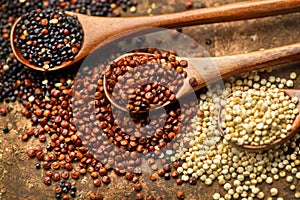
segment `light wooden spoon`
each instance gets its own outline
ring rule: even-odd
[[[286,137],[284,138],[279,138],[275,140],[269,144],[263,145],[239,145],[236,143],[232,142],[233,144],[239,148],[249,151],[254,152],[266,150],[270,149],[283,143],[289,139],[293,136],[299,131],[300,125],[300,112],[299,112],[292,124],[292,127],[290,131],[286,133]],[[297,97],[299,100],[300,98],[300,89],[280,89],[283,91],[289,96],[292,97]],[[224,137],[225,134],[221,126],[221,121],[222,121],[221,117],[221,113],[223,108],[222,106],[219,111],[218,120],[218,126],[221,133],[221,135],[223,135]],[[300,103],[298,103],[296,108],[300,111]]]
[[[183,69],[187,72],[187,76],[184,80],[183,86],[179,90],[176,95],[176,98],[179,99],[195,91],[205,87],[209,84],[222,80],[224,78],[240,74],[244,72],[248,72],[282,64],[284,64],[296,61],[300,61],[300,42],[295,44],[260,51],[252,52],[252,53],[218,57],[189,58],[176,57],[177,60],[185,60],[188,62],[188,66]],[[147,110],[143,110],[136,112],[132,110],[128,111],[127,108],[120,105],[112,99],[110,94],[107,89],[106,77],[104,75],[103,83],[105,92],[107,97],[112,104],[116,107],[124,111],[134,113],[142,113],[147,112]],[[132,55],[150,55],[146,53],[128,53],[130,54],[125,54],[116,59],[115,58],[115,62],[127,56]],[[189,81],[192,77],[197,83],[197,86],[191,87]],[[161,106],[169,105],[171,102],[167,102]],[[152,110],[159,109],[162,107],[153,107]]]
[[[249,19],[291,13],[300,11],[300,0],[254,0],[213,7],[193,10],[171,14],[168,14],[153,16],[118,18],[99,17],[89,16],[81,14],[77,14],[70,12],[66,12],[67,15],[76,15],[83,28],[84,34],[84,39],[83,44],[79,52],[72,61],[67,61],[58,66],[48,69],[41,68],[32,64],[22,56],[22,52],[14,44],[16,24],[21,20],[18,18],[12,28],[10,39],[13,52],[18,60],[27,66],[35,70],[44,71],[51,71],[61,69],[69,66],[83,59],[97,47],[107,44],[117,38],[119,34],[130,31],[136,31],[145,28],[157,27],[170,28],[174,28],[219,22],[225,22]]]

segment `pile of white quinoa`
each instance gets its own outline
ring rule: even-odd
[[[261,78],[258,72],[247,73],[235,78],[232,77],[224,81],[224,85],[220,84],[210,87],[206,93],[200,94],[199,111],[200,115],[195,116],[192,120],[192,125],[193,131],[186,133],[181,142],[181,147],[171,159],[172,161],[179,160],[183,162],[182,166],[176,170],[181,174],[182,181],[188,181],[190,177],[198,178],[207,185],[211,185],[216,180],[225,190],[213,194],[212,198],[221,200],[238,199],[244,200],[259,199],[285,199],[280,194],[279,189],[272,186],[269,193],[265,194],[259,187],[261,183],[272,184],[274,180],[285,178],[290,185],[290,190],[295,191],[294,198],[300,198],[300,188],[296,188],[295,184],[300,177],[300,170],[298,170],[300,163],[300,148],[295,144],[300,137],[298,133],[294,137],[283,144],[267,151],[254,153],[249,152],[236,148],[230,141],[229,137],[222,137],[218,128],[218,113],[221,106],[226,106],[226,97],[232,93],[239,93],[251,89],[268,91],[279,90],[283,88],[292,88],[294,85],[293,81],[298,77],[295,72],[290,73],[289,80],[271,75],[267,78]],[[289,103],[296,105],[299,100],[289,98]],[[293,120],[293,116],[287,120],[288,122],[284,128],[288,130],[287,126]],[[294,106],[290,110],[296,113]],[[189,141],[189,148],[184,146]],[[278,137],[283,137],[282,132]],[[269,71],[263,73],[269,73]]]

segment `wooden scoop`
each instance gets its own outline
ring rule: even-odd
[[[300,61],[300,41],[299,43],[266,50],[258,51],[246,54],[242,54],[229,56],[219,57],[190,58],[185,58],[177,57],[177,60],[185,60],[188,62],[188,66],[183,69],[187,72],[187,76],[185,79],[182,87],[181,87],[176,95],[176,98],[179,99],[195,91],[205,87],[209,84],[218,81],[222,80],[224,78],[240,74],[244,72],[248,72],[282,64],[284,64],[296,61]],[[137,113],[133,111],[128,111],[127,108],[120,105],[112,99],[107,89],[106,77],[104,76],[103,82],[104,86],[104,90],[108,99],[114,106],[126,112]],[[116,59],[115,62],[118,62],[120,59],[130,55],[150,55],[146,53],[128,53],[130,54],[125,54]],[[191,88],[189,81],[192,77],[197,83],[197,86]],[[165,106],[171,102],[168,102],[161,106]],[[162,108],[160,107],[156,107],[152,110]],[[141,113],[146,111],[138,111]]]
[[[284,138],[279,138],[275,140],[271,143],[267,145],[256,145],[258,146],[252,145],[239,145],[235,143],[233,143],[233,144],[242,149],[243,149],[254,152],[260,151],[267,150],[285,142],[286,141],[296,134],[299,130],[300,126],[300,112],[299,112],[295,119],[294,119],[291,130],[290,131],[286,133],[286,137]],[[291,97],[298,97],[299,100],[300,98],[300,89],[281,89],[281,91],[283,91],[288,95]],[[221,126],[221,112],[223,108],[222,106],[219,111],[218,120],[218,126],[221,133],[224,137],[225,134]],[[296,108],[300,111],[300,103],[298,103]]]
[[[129,31],[135,31],[142,28],[160,27],[167,28],[173,28],[204,24],[219,22],[224,22],[242,20],[296,12],[300,11],[300,0],[255,0],[253,1],[249,1],[230,4],[220,6],[188,11],[178,13],[143,17],[114,18],[89,16],[81,14],[77,14],[70,12],[66,12],[67,15],[76,15],[83,28],[84,34],[84,40],[80,50],[73,60],[64,62],[60,65],[46,70],[41,67],[36,66],[32,64],[22,56],[22,52],[15,46],[14,42],[16,29],[16,24],[21,20],[18,18],[12,28],[10,39],[13,52],[18,60],[30,68],[41,71],[51,71],[61,69],[69,66],[77,62],[85,57],[94,50],[96,46],[100,47],[110,42],[120,34]]]

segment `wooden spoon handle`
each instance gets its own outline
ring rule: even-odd
[[[194,89],[199,89],[205,87],[206,84],[220,80],[224,78],[240,74],[244,72],[248,72],[259,69],[266,68],[282,64],[290,63],[291,62],[300,61],[300,42],[293,44],[284,46],[245,54],[234,55],[221,57],[201,58],[187,58],[188,61],[193,67],[189,74],[190,77],[195,77],[198,83],[198,87]]]
[[[262,17],[288,13],[300,11],[300,0],[254,0],[214,7],[199,9],[177,13],[152,16],[130,17],[121,18],[117,17],[113,17],[105,18],[76,14],[84,29],[84,43],[80,52],[76,58],[79,60],[83,58],[88,54],[95,49],[96,46],[100,44],[103,45],[107,44],[120,37],[120,35],[126,34],[133,31],[136,32],[145,28],[157,27],[172,28],[204,24],[218,22],[232,21]]]
[[[234,3],[216,7],[212,7],[182,12],[171,14],[160,15],[149,17],[137,17],[135,21],[135,17],[130,18],[130,26],[136,26],[140,28],[149,26],[156,27],[173,28],[189,26],[212,23],[233,21],[264,17],[295,12],[300,12],[300,0],[256,0],[252,1],[249,1]]]
[[[242,72],[256,70],[268,67],[277,66],[275,65],[285,64],[296,61],[300,61],[300,42],[293,44],[275,48],[244,54],[228,56],[220,57],[213,58],[213,61],[216,67],[220,70],[221,76],[229,76],[242,73]]]

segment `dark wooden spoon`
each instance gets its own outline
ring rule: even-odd
[[[173,28],[220,22],[224,22],[242,20],[290,13],[300,11],[300,0],[254,0],[224,5],[222,6],[206,8],[171,14],[153,16],[137,17],[117,18],[99,17],[89,16],[81,14],[77,14],[70,12],[66,12],[67,15],[76,15],[83,28],[84,34],[84,39],[83,44],[79,52],[72,61],[63,62],[60,66],[56,66],[50,69],[44,69],[32,64],[22,56],[22,52],[14,44],[16,24],[21,20],[18,18],[12,28],[10,39],[13,52],[18,60],[27,66],[35,70],[44,71],[51,71],[61,69],[69,66],[85,57],[95,49],[95,47],[106,44],[117,38],[119,34],[130,31],[135,31],[139,29],[155,27]]]
[[[285,142],[286,141],[296,134],[299,130],[300,126],[300,113],[299,112],[292,124],[292,127],[290,131],[286,133],[286,137],[284,138],[279,138],[275,140],[271,143],[267,145],[239,145],[235,143],[232,143],[239,148],[247,150],[253,152],[261,151],[270,149]],[[300,89],[280,89],[283,91],[288,95],[291,97],[298,97],[299,100],[300,98]],[[222,106],[219,111],[218,120],[218,126],[221,133],[221,135],[223,135],[224,137],[225,134],[221,126],[221,121],[222,121],[221,117],[221,113],[223,108]],[[297,107],[300,112],[300,107],[300,103],[298,103],[296,109]]]
[[[191,58],[185,58],[177,57],[177,60],[185,60],[188,62],[188,66],[185,69],[187,76],[184,81],[183,86],[181,87],[176,95],[176,98],[179,99],[195,91],[205,87],[209,84],[218,81],[223,80],[220,78],[224,78],[240,74],[244,72],[248,72],[282,64],[288,63],[296,61],[300,61],[300,43],[284,46],[266,50],[258,51],[246,54],[242,54],[229,56],[217,57]],[[116,107],[124,111],[133,113],[140,113],[147,112],[146,110],[142,110],[138,112],[130,111],[127,108],[120,105],[112,99],[107,89],[106,77],[104,76],[103,82],[104,86],[104,90],[109,101]],[[128,53],[130,54],[125,54],[114,60],[117,62],[120,59],[130,55],[150,55],[146,53]],[[191,88],[189,81],[192,78],[197,82],[197,86]],[[171,103],[167,102],[161,106],[165,106]],[[161,108],[162,107],[154,107],[153,110]]]

